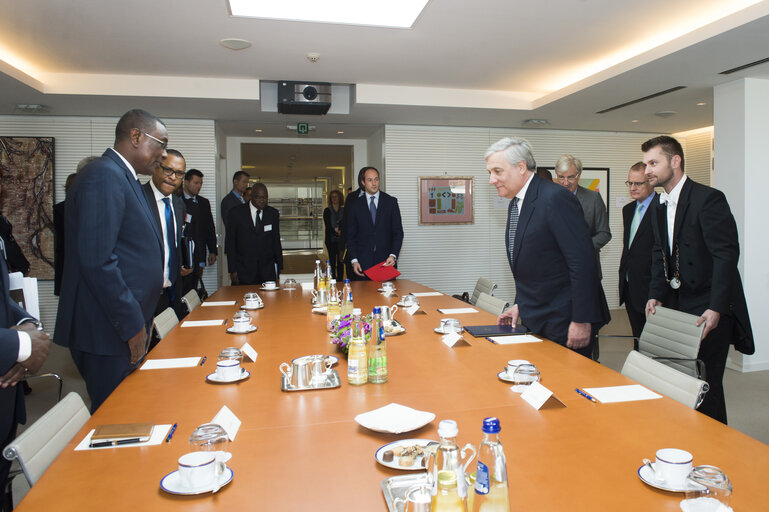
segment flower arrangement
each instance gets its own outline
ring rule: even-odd
[[[332,330],[330,334],[331,339],[331,343],[337,345],[340,350],[346,355],[348,353],[351,335],[352,317],[351,315],[346,315],[334,321],[332,325]],[[364,337],[367,343],[370,337],[371,323],[367,322],[367,318],[362,318],[361,320],[364,333]]]

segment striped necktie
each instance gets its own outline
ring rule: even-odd
[[[507,226],[507,239],[508,259],[512,271],[515,238],[519,216],[519,212],[517,204],[519,198],[514,197],[509,206]]]

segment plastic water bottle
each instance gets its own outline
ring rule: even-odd
[[[483,420],[482,430],[484,435],[483,439],[478,449],[478,455],[473,503],[471,512],[510,512],[505,457],[503,447],[499,439],[500,425],[499,419],[495,417],[488,417]]]
[[[351,315],[354,307],[353,302],[353,298],[351,286],[349,279],[345,279],[342,293],[341,308],[341,317]]]
[[[368,357],[361,317],[361,311],[358,307],[353,310],[353,319],[351,327],[351,332],[350,343],[348,353],[348,384],[357,385],[365,384],[368,379]]]
[[[368,381],[371,383],[383,383],[387,382],[388,376],[388,368],[384,330],[381,318],[381,311],[380,307],[374,307],[372,320],[368,353]]]

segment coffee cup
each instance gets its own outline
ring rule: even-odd
[[[233,316],[233,325],[232,330],[241,333],[248,332],[251,327],[251,318],[249,314],[244,311],[237,311]]]
[[[449,333],[456,332],[458,333],[462,331],[462,326],[460,321],[456,319],[452,318],[445,318],[441,320],[440,330],[444,333]]]
[[[665,448],[657,451],[654,467],[655,479],[666,484],[670,487],[681,488],[685,486],[688,477],[693,467],[693,458],[692,454],[684,450],[672,448]]]
[[[395,290],[395,285],[392,281],[381,282],[381,287],[383,291],[387,292],[391,292]]]
[[[530,362],[526,360],[510,360],[507,362],[506,371],[507,374],[511,379],[518,366],[525,364],[530,364]]]
[[[275,281],[266,281],[263,283],[263,287],[266,289],[273,289],[277,287],[277,286]]]
[[[414,305],[418,305],[419,304],[418,300],[416,296],[412,294],[407,294],[402,297],[401,302],[404,307],[410,307]]]
[[[228,381],[231,380],[235,380],[240,377],[241,373],[240,361],[235,359],[225,359],[217,361],[216,375],[219,379]]]
[[[262,301],[258,294],[254,292],[249,292],[244,295],[244,303],[246,308],[257,308],[262,305]]]
[[[212,452],[196,451],[181,456],[178,460],[178,471],[181,483],[186,487],[190,489],[196,489],[207,488],[213,484],[217,474],[216,454]]]

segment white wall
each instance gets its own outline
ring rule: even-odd
[[[5,136],[32,137],[55,137],[55,159],[54,163],[55,197],[57,202],[64,198],[64,183],[68,175],[75,171],[78,162],[88,155],[100,155],[114,143],[114,129],[119,118],[32,116],[0,116],[0,132]],[[213,177],[216,161],[216,146],[214,138],[214,122],[206,120],[173,120],[164,120],[168,128],[170,147],[181,151],[185,156],[188,168],[198,168],[210,179],[205,179],[201,195],[210,199],[215,209],[216,181]],[[53,280],[39,282],[41,319],[47,331],[53,334],[58,300],[53,294]],[[204,281],[210,293],[217,288],[215,269],[207,269],[204,275]]]

